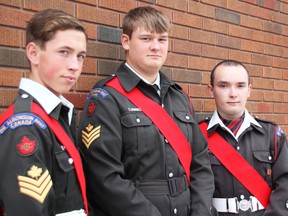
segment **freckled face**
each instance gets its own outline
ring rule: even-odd
[[[223,118],[231,120],[239,118],[244,112],[247,100],[250,96],[250,94],[252,87],[248,82],[248,76],[247,72],[244,67],[240,65],[234,66],[221,65],[216,69],[214,79],[214,86],[208,86],[210,94],[215,100],[216,106],[218,111]]]
[[[30,78],[36,81],[49,89],[58,96],[64,93],[69,91],[76,82],[80,75],[82,70],[83,63],[86,53],[86,38],[84,33],[80,31],[74,30],[65,30],[56,32],[54,38],[46,43],[43,49],[36,45],[37,55],[31,63],[32,73]]]

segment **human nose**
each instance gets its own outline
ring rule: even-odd
[[[229,97],[233,98],[237,97],[237,89],[236,91],[235,87],[232,86],[231,88],[230,86]]]
[[[68,65],[68,69],[71,70],[79,70],[80,66],[80,62],[78,61],[78,57],[76,56],[72,56],[69,60]]]
[[[155,40],[152,40],[151,45],[151,49],[154,50],[159,50],[160,48],[160,44],[158,40],[157,39],[153,39]]]

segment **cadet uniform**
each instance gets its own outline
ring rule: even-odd
[[[211,119],[207,118],[204,122],[208,123],[208,136],[217,132],[221,136],[249,162],[265,180],[272,189],[272,193],[270,196],[270,203],[265,210],[257,199],[232,175],[212,153],[210,153],[210,159],[215,180],[215,191],[213,197],[213,203],[217,210],[222,209],[218,214],[221,216],[230,216],[234,215],[245,216],[281,216],[288,215],[288,153],[285,135],[276,124],[271,122],[252,117],[246,109],[244,121],[237,134],[236,137],[226,128],[220,119],[216,110]]]
[[[24,216],[38,215],[45,216],[72,211],[81,215],[85,215],[83,209],[83,201],[74,168],[73,160],[59,142],[52,131],[40,117],[31,113],[32,100],[42,106],[47,113],[58,121],[63,127],[72,140],[75,140],[76,126],[76,113],[71,104],[63,96],[61,100],[41,85],[33,81],[26,79],[22,79],[20,85],[20,94],[17,98],[15,104],[14,115],[11,117],[0,126],[0,198],[0,204],[3,203],[6,214],[15,216],[19,215]],[[71,122],[70,127],[68,122]]]
[[[143,81],[123,63],[119,68],[116,74],[123,88],[129,91],[136,87],[147,96],[161,105],[177,123],[189,142],[193,152],[191,171],[191,182],[189,186],[182,166],[179,162],[178,157],[172,148],[149,118],[138,108],[116,90],[104,84],[114,77],[110,77],[97,83],[88,96],[80,125],[80,130],[83,144],[78,147],[83,151],[87,185],[87,194],[89,202],[97,215],[105,215],[130,216],[134,215],[165,216],[174,215],[185,216],[190,215],[205,216],[210,215],[211,200],[214,188],[212,174],[207,151],[207,144],[192,114],[192,108],[187,95],[182,92],[180,87],[160,73],[161,87],[161,98],[153,87]]]

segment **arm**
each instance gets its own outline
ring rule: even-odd
[[[193,136],[192,147],[193,157],[191,167],[191,181],[190,185],[192,202],[191,203],[191,216],[202,216],[212,215],[211,210],[212,212],[212,200],[214,189],[214,177],[212,172],[207,149],[207,143],[200,130],[197,124],[193,127]]]
[[[87,183],[88,198],[91,205],[95,212],[103,210],[103,214],[124,216],[140,215],[159,216],[161,215],[157,208],[134,186],[134,183],[127,179],[123,162],[124,158],[124,150],[122,138],[122,125],[120,119],[121,115],[119,105],[110,93],[107,97],[103,98],[99,96],[87,99],[80,125],[80,137],[82,137],[82,142],[80,142],[80,147],[84,157],[85,170]],[[91,137],[91,143],[87,143],[88,137]],[[86,135],[83,142],[83,135],[84,131]]]
[[[288,186],[287,188],[288,182],[288,152],[285,134],[278,131],[277,136],[277,144],[278,154],[275,162],[272,168],[272,178],[273,186],[272,190],[273,190],[270,197],[270,203],[266,209],[264,215],[267,216],[278,216],[287,215],[288,213],[288,203],[287,205],[288,197]]]

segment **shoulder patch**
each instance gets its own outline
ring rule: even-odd
[[[107,91],[101,88],[95,88],[91,90],[88,96],[88,98],[94,97],[98,97],[105,98],[109,95]]]
[[[93,141],[94,141],[98,138],[100,137],[101,127],[101,125],[100,125],[96,127],[92,126],[94,125],[88,124],[85,128],[85,130],[82,130],[82,141],[85,145],[88,150],[89,148]]]
[[[38,147],[38,142],[35,137],[31,134],[27,134],[19,138],[18,142],[16,144],[16,148],[19,155],[24,156],[29,156],[33,154],[37,151]]]
[[[276,127],[276,135],[279,136],[283,136],[284,134],[284,133],[280,127],[278,127],[280,126]]]
[[[20,113],[12,116],[3,123],[0,128],[0,135],[4,133],[7,129],[12,129],[12,130],[22,126],[29,126],[35,124],[39,126],[39,128],[43,129],[47,128],[47,126],[45,122],[39,117],[31,113]]]
[[[87,115],[89,116],[93,115],[94,112],[96,108],[95,102],[92,100],[91,100],[87,108]]]
[[[38,202],[43,203],[46,197],[53,185],[49,171],[48,172],[47,168],[45,172],[41,171],[43,170],[34,164],[27,172],[27,176],[18,176],[18,181],[20,192],[21,193],[31,197],[38,201]]]

